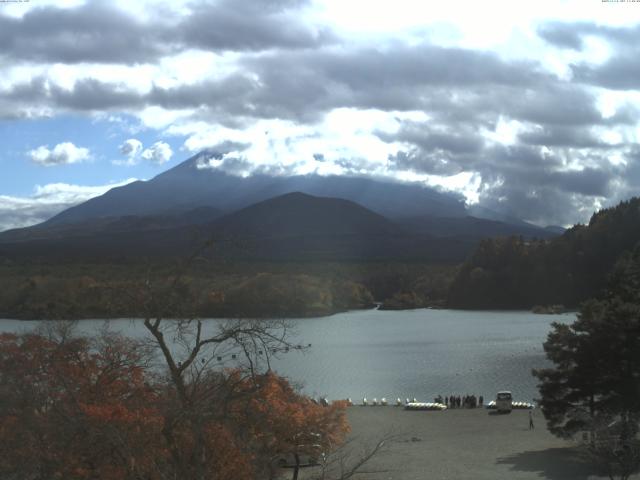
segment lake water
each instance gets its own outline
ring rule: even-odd
[[[328,317],[291,320],[295,327],[295,340],[303,344],[311,343],[312,347],[305,352],[293,351],[274,361],[274,369],[294,381],[302,383],[305,393],[332,399],[352,397],[358,403],[363,396],[389,399],[415,397],[423,401],[431,401],[434,396],[476,394],[492,400],[498,390],[512,390],[515,400],[530,401],[537,397],[536,381],[531,374],[531,369],[547,366],[542,346],[552,322],[572,323],[576,315],[537,315],[526,312],[487,312],[421,309],[408,311],[357,311],[339,314]],[[141,321],[110,320],[111,329],[137,337],[145,334]],[[0,331],[18,331],[32,329],[39,322],[23,322],[12,320],[0,320]],[[104,321],[86,320],[79,323],[80,332],[90,334],[102,326]]]

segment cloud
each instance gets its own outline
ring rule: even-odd
[[[119,152],[127,157],[127,161],[120,161],[116,160],[111,163],[118,165],[125,165],[129,166],[136,165],[142,159],[148,161],[157,165],[161,165],[167,162],[173,156],[173,152],[169,144],[161,141],[155,142],[151,147],[144,149],[142,142],[134,137],[123,142],[119,147]]]
[[[537,32],[539,36],[552,45],[562,48],[567,48],[575,50],[581,50],[583,46],[583,42],[580,29],[573,25],[561,22],[548,22],[538,27]]]
[[[606,122],[596,105],[596,96],[580,86],[569,84],[544,71],[538,63],[527,61],[506,61],[491,53],[455,48],[446,48],[424,43],[417,45],[394,44],[380,49],[353,48],[281,51],[240,57],[235,69],[222,76],[169,86],[153,85],[148,91],[138,91],[121,82],[108,82],[90,78],[80,78],[71,86],[63,87],[42,77],[15,84],[0,93],[0,110],[12,115],[25,109],[45,106],[51,109],[82,112],[137,111],[151,107],[174,111],[192,111],[192,116],[214,123],[240,126],[256,119],[288,119],[306,123],[316,123],[332,110],[339,108],[375,109],[389,112],[420,110],[448,121],[463,121],[484,124],[495,123],[500,116],[538,123],[571,124],[589,124]],[[609,120],[623,122],[622,118],[615,117]]]
[[[619,54],[610,59],[603,64],[595,66],[587,64],[580,64],[571,66],[572,71],[575,81],[599,86],[617,90],[640,90],[640,65],[638,61],[640,54],[640,49],[625,53]],[[640,34],[636,41],[640,43]]]
[[[120,144],[119,150],[121,154],[129,156],[136,156],[141,151],[143,147],[142,142],[136,139],[127,139],[121,146]]]
[[[145,21],[109,2],[92,1],[80,6],[65,8],[54,6],[34,7],[19,18],[0,14],[0,42],[3,46],[0,56],[16,61],[75,64],[86,63],[127,64],[131,65],[154,62],[166,55],[191,49],[203,49],[209,51],[258,51],[274,48],[308,48],[337,40],[328,28],[308,23],[300,13],[308,2],[294,1],[275,1],[257,2],[249,0],[220,0],[190,5],[187,14],[170,11],[166,7],[155,5],[153,14]]]
[[[608,143],[599,138],[597,134],[593,132],[587,127],[559,126],[555,125],[551,126],[540,126],[538,125],[518,134],[518,138],[523,144],[530,145],[536,145],[550,147],[588,148],[609,149],[616,148],[615,144]]]
[[[54,183],[36,187],[32,195],[23,197],[0,195],[0,231],[28,226],[40,223],[68,208],[105,193],[112,188],[128,184],[137,179],[128,179],[121,182],[98,186],[85,186],[62,183]]]
[[[0,93],[0,101],[42,105],[73,111],[105,111],[122,109],[133,110],[154,106],[172,110],[185,109],[204,109],[210,116],[219,120],[231,117],[295,119],[301,121],[316,121],[330,109],[350,107],[388,110],[445,109],[452,103],[465,102],[465,96],[454,100],[449,93],[443,97],[441,89],[450,92],[459,89],[472,89],[468,96],[483,95],[488,87],[507,86],[532,89],[534,93],[557,81],[556,77],[544,72],[536,62],[506,61],[491,53],[444,47],[423,43],[418,45],[395,44],[381,49],[363,48],[323,48],[307,50],[278,50],[268,53],[240,57],[235,69],[224,76],[171,86],[154,85],[146,92],[135,91],[124,82],[108,82],[90,78],[80,78],[70,87],[63,87],[42,77],[36,77],[27,82],[16,84]]]
[[[563,48],[569,48],[575,50],[582,50],[584,47],[584,39],[587,37],[596,37],[615,44],[619,47],[629,47],[634,48],[640,34],[640,25],[615,27],[591,22],[564,22],[553,21],[541,23],[537,30],[538,35],[546,41],[555,46]]]
[[[570,65],[574,81],[618,90],[635,90],[640,89],[640,68],[637,59],[640,55],[640,24],[629,27],[614,27],[587,22],[575,23],[551,22],[539,26],[538,33],[543,39],[555,46],[581,51],[585,49],[585,38],[594,37],[606,42],[611,48],[612,54],[603,62],[596,63],[590,62],[581,62]]]
[[[143,126],[160,132],[157,138],[184,138],[183,149],[194,151],[208,147],[216,167],[234,174],[345,173],[376,175],[454,185],[454,178],[474,178],[474,196],[484,205],[538,222],[563,223],[576,212],[586,211],[628,188],[636,174],[629,167],[638,139],[639,106],[634,95],[622,91],[611,105],[600,87],[613,90],[640,90],[638,63],[640,26],[612,27],[593,22],[543,22],[536,27],[540,39],[513,36],[495,51],[459,45],[476,45],[442,34],[442,29],[351,36],[347,30],[332,30],[314,2],[302,0],[218,0],[164,5],[139,16],[105,1],[87,2],[79,7],[33,6],[20,18],[0,14],[0,63],[9,66],[8,80],[0,87],[0,118],[9,119],[48,115],[124,115],[138,118]],[[172,147],[161,141],[146,148],[134,137],[119,145],[124,165],[146,160],[160,165],[173,157]],[[55,164],[55,149],[32,150],[36,157]],[[352,115],[335,122],[337,112],[358,112]],[[597,55],[590,51],[593,45],[603,48]],[[627,162],[627,170],[614,164]]]
[[[88,2],[87,4],[72,8],[61,8],[50,6],[35,8],[18,18],[0,15],[0,41],[4,46],[1,56],[19,60],[53,63],[57,62],[68,63],[93,62],[116,63],[130,63],[148,61],[168,52],[168,48],[157,40],[158,34],[151,24],[145,25],[123,11],[110,6],[105,2]]]
[[[120,154],[127,156],[127,160],[123,162],[121,161],[114,161],[113,164],[135,165],[139,156],[143,149],[143,143],[136,139],[132,138],[126,140],[119,146],[119,150]]]
[[[141,154],[142,158],[151,162],[155,164],[160,165],[167,162],[173,156],[173,152],[171,148],[167,143],[160,141],[156,142],[150,147],[144,150]]]
[[[33,162],[41,165],[48,166],[77,163],[89,160],[91,156],[89,149],[75,146],[72,142],[64,142],[56,145],[53,149],[49,149],[48,146],[41,146],[28,152],[28,155]]]
[[[517,135],[514,145],[504,145],[487,138],[476,138],[479,134],[450,127],[435,132],[432,123],[406,122],[394,133],[378,133],[386,142],[399,142],[402,146],[397,153],[389,156],[388,167],[391,171],[431,175],[445,177],[472,171],[478,180],[478,200],[480,206],[538,224],[569,224],[588,215],[613,195],[615,187],[631,180],[623,168],[610,163],[609,154],[612,148],[633,148],[628,146],[611,145],[599,139],[590,130],[583,127],[550,126],[544,127],[529,127]],[[466,141],[456,142],[456,135],[464,136]],[[635,176],[640,183],[640,168]]]
[[[329,28],[306,23],[300,11],[310,2],[304,1],[287,1],[271,0],[260,2],[249,0],[222,0],[215,3],[197,4],[193,6],[189,15],[177,26],[176,30],[182,32],[181,38],[185,45],[206,50],[245,50],[260,51],[278,47],[290,49],[311,48],[336,42],[337,38]]]

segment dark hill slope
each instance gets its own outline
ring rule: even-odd
[[[398,227],[386,218],[353,202],[338,198],[328,198],[316,197],[298,192],[294,192],[261,202],[219,219],[213,225],[213,230],[220,230],[229,235],[271,237],[320,235],[389,235],[398,233]]]
[[[449,296],[449,304],[454,307],[471,308],[530,308],[535,305],[563,304],[568,307],[575,307],[588,298],[598,294],[605,285],[606,277],[616,261],[624,252],[632,249],[640,240],[640,198],[633,198],[614,207],[595,213],[587,226],[578,225],[553,240],[529,242],[515,238],[484,240],[460,271],[451,288]]]

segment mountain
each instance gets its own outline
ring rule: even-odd
[[[69,255],[88,258],[146,256],[179,256],[194,250],[213,235],[229,254],[265,258],[343,259],[352,258],[418,258],[444,262],[462,261],[476,243],[483,238],[506,235],[521,235],[527,238],[548,238],[556,233],[521,221],[506,222],[469,217],[460,198],[421,185],[354,177],[309,175],[282,177],[259,174],[241,177],[203,166],[215,153],[203,152],[148,181],[140,181],[112,189],[103,195],[71,208],[38,225],[0,233],[0,254],[64,258]],[[233,243],[245,245],[242,254]],[[255,240],[250,251],[245,247]]]
[[[416,184],[382,181],[359,177],[304,175],[286,177],[257,174],[246,177],[234,176],[214,168],[202,168],[203,163],[215,154],[203,152],[148,181],[139,181],[113,189],[104,194],[60,213],[44,223],[49,225],[84,221],[91,218],[108,217],[160,215],[173,214],[191,210],[198,207],[212,207],[229,213],[264,200],[292,192],[301,192],[316,196],[341,198],[355,202],[377,213],[392,219],[402,216],[435,215],[448,217],[465,215],[465,207],[461,198]]]
[[[294,192],[260,202],[214,220],[197,225],[177,223],[177,217],[132,217],[93,219],[70,224],[41,225],[35,232],[18,230],[0,235],[0,256],[9,257],[99,260],[114,258],[176,257],[190,254],[209,240],[213,241],[215,255],[224,258],[276,261],[283,260],[335,260],[416,259],[432,262],[461,262],[476,242],[461,238],[440,239],[406,230],[384,217],[348,200],[315,196]]]
[[[104,235],[119,232],[132,235],[142,232],[153,230],[160,230],[207,224],[222,216],[222,212],[212,207],[200,207],[177,214],[153,215],[127,215],[119,217],[108,216],[104,217],[94,217],[81,221],[71,223],[59,222],[46,222],[30,227],[16,229],[0,232],[0,243],[47,239],[62,239],[80,236]]]
[[[294,192],[257,203],[221,218],[212,224],[212,231],[229,236],[275,237],[331,235],[335,236],[346,235],[398,235],[398,227],[386,218],[350,201],[338,198],[316,197],[299,192]]]
[[[633,198],[614,207],[595,212],[588,225],[576,225],[559,236],[549,240],[528,241],[516,238],[487,239],[481,243],[470,258],[464,263],[451,287],[448,302],[452,307],[469,308],[530,308],[536,305],[561,305],[574,308],[587,299],[598,295],[605,286],[607,277],[617,260],[640,243],[640,198]]]
[[[460,217],[445,217],[421,216],[402,219],[396,222],[407,230],[422,234],[432,235],[438,237],[465,237],[479,239],[508,236],[522,236],[526,238],[550,238],[560,234],[565,230],[557,231],[538,227],[525,222],[509,223],[470,216]]]
[[[513,225],[528,227],[532,227],[533,225],[518,218],[513,216],[497,212],[479,205],[475,204],[468,206],[467,211],[468,215],[479,218],[501,222]]]

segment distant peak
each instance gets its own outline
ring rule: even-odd
[[[298,191],[296,191],[287,193],[275,198],[281,198],[294,199],[298,198],[302,199],[304,198],[308,199],[311,199],[320,198],[315,196]]]

